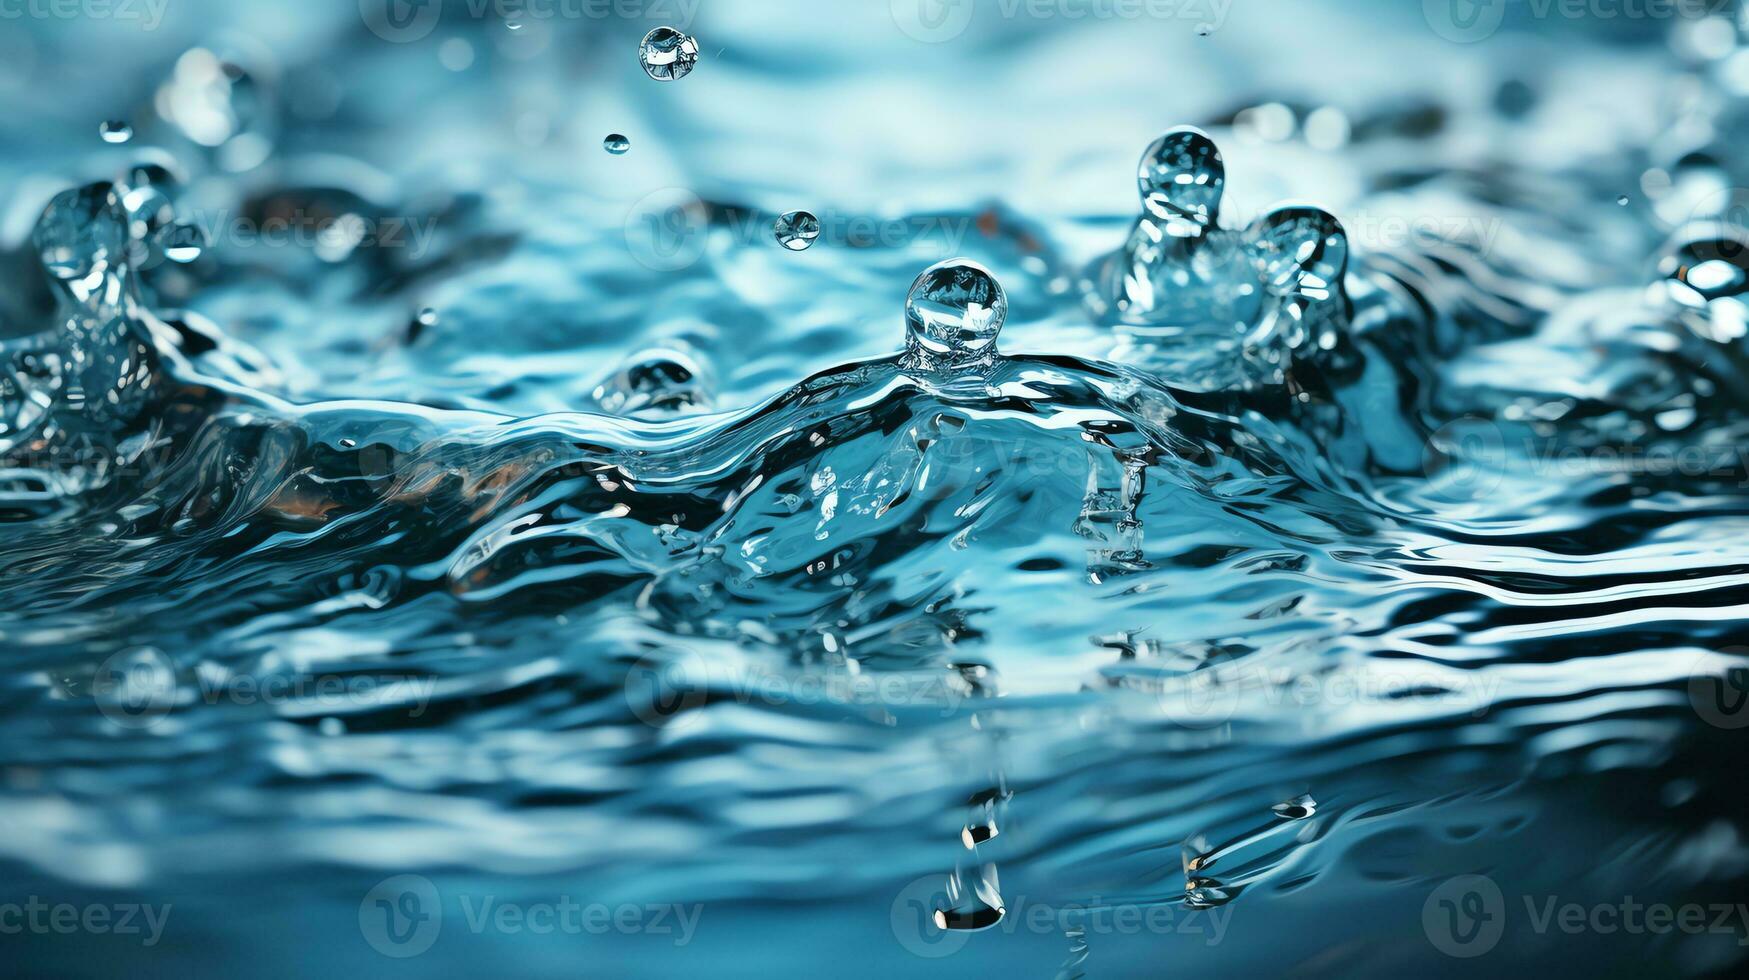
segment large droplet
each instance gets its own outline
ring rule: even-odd
[[[639,52],[640,62],[645,72],[653,79],[664,81],[677,80],[689,74],[696,65],[699,54],[698,44],[694,38],[672,27],[663,26],[650,31],[641,42]]]
[[[46,208],[35,229],[34,242],[44,266],[52,276],[63,281],[82,280],[97,272],[113,268],[123,262],[126,244],[126,226],[120,202],[110,183],[98,183],[62,192],[54,197]]]
[[[1166,221],[1187,223],[1191,231],[1212,226],[1217,218],[1225,181],[1224,161],[1216,145],[1205,133],[1192,127],[1180,127],[1170,131],[1152,144],[1144,154],[1138,167],[1138,184],[1145,208],[1155,217]]]
[[[956,258],[932,266],[917,277],[911,286],[906,306],[908,342],[913,351],[951,360],[963,360],[994,352],[994,345],[1006,317],[1007,303],[1004,291],[993,275],[980,264],[964,258]]]
[[[1339,284],[1348,264],[1348,243],[1345,231],[1334,215],[1317,207],[1293,205],[1275,209],[1253,225],[1247,235],[1266,285],[1279,294],[1301,293],[1315,299],[1327,298],[1335,285]]]
[[[629,151],[631,145],[629,139],[622,134],[614,133],[608,135],[603,142],[604,149],[609,153],[615,155],[622,155]]]
[[[112,144],[120,144],[128,142],[133,137],[133,129],[128,122],[120,120],[108,120],[101,124],[99,130],[100,135],[104,142]]]
[[[774,224],[774,234],[778,243],[787,249],[794,251],[800,251],[808,249],[820,235],[820,224],[816,216],[806,211],[797,210],[784,213]]]

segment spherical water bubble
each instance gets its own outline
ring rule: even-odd
[[[1266,283],[1278,291],[1295,291],[1328,294],[1340,281],[1348,266],[1348,242],[1344,228],[1333,215],[1319,208],[1307,206],[1287,206],[1276,209],[1257,222],[1249,233],[1250,242]]]
[[[956,258],[932,266],[919,275],[911,287],[906,306],[908,341],[912,348],[929,354],[957,359],[991,352],[1006,316],[1008,305],[1004,291],[993,275],[980,264],[964,258]]]
[[[774,228],[775,237],[779,244],[792,251],[800,251],[808,249],[820,235],[820,224],[816,216],[809,212],[797,210],[784,213],[776,222]]]
[[[207,239],[204,232],[199,226],[187,223],[178,223],[164,229],[160,234],[160,244],[166,257],[180,264],[192,263],[202,255],[207,245]]]
[[[604,139],[603,146],[606,151],[614,155],[622,155],[630,149],[630,140],[622,134],[615,133],[609,135]]]
[[[1629,195],[1619,195],[1616,202],[1619,206],[1625,207],[1629,205],[1630,201]]]
[[[130,124],[125,121],[115,120],[111,120],[101,123],[99,131],[104,142],[112,144],[120,144],[128,142],[133,137],[133,130]]]
[[[1225,171],[1222,156],[1213,141],[1203,132],[1191,127],[1179,127],[1169,132],[1153,143],[1143,155],[1138,168],[1138,186],[1146,209],[1157,218],[1170,221],[1189,222],[1198,229],[1214,225],[1224,189]]]
[[[680,79],[689,74],[696,65],[699,54],[698,44],[694,38],[671,27],[663,26],[650,31],[641,42],[639,52],[640,62],[645,72],[653,79],[665,81]]]
[[[127,241],[125,220],[113,186],[107,183],[98,183],[58,193],[50,202],[36,226],[33,239],[44,267],[56,278],[65,281],[86,279],[95,272],[113,267],[123,261]]]

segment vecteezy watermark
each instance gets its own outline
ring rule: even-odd
[[[1423,0],[1423,10],[1427,23],[1441,38],[1458,43],[1476,43],[1494,35],[1502,26],[1510,8],[1523,17],[1540,21],[1558,18],[1572,20],[1584,19],[1642,21],[1684,18],[1699,19],[1729,12],[1734,0]]]
[[[657,272],[680,271],[698,263],[714,240],[721,247],[764,247],[782,249],[773,230],[777,216],[749,210],[712,209],[694,193],[682,188],[662,188],[643,196],[628,210],[623,230],[629,252],[638,263]],[[820,231],[811,248],[868,248],[916,250],[920,257],[943,258],[958,254],[977,224],[977,217],[966,215],[917,215],[889,218],[824,209],[814,214]]]
[[[155,905],[140,903],[86,903],[50,902],[32,894],[24,902],[0,902],[0,935],[107,935],[137,937],[143,947],[154,947],[159,943],[172,908],[170,904]]]
[[[651,903],[647,904],[583,902],[565,894],[538,901],[506,901],[486,893],[453,893],[446,898],[431,880],[421,875],[405,874],[388,877],[371,888],[360,902],[358,913],[360,933],[370,947],[385,956],[400,959],[423,955],[438,941],[446,921],[460,925],[471,934],[589,936],[617,935],[659,937],[677,947],[688,945],[696,935],[703,912],[703,904]]]
[[[1447,423],[1432,433],[1424,450],[1423,469],[1435,495],[1451,502],[1478,500],[1498,490],[1508,475],[1529,479],[1569,482],[1589,478],[1674,478],[1731,480],[1738,489],[1749,489],[1749,444],[1687,444],[1666,442],[1575,445],[1529,434],[1525,427],[1517,427],[1518,435],[1509,436],[1507,428],[1489,419],[1465,417]]]
[[[1194,730],[1214,728],[1230,722],[1243,704],[1252,703],[1258,710],[1270,712],[1376,704],[1414,704],[1445,706],[1479,717],[1496,703],[1500,680],[1472,672],[1455,677],[1429,670],[1368,668],[1310,673],[1285,667],[1235,664],[1214,666],[1174,676],[1148,686],[1167,720]]]
[[[170,657],[157,648],[139,647],[112,654],[98,666],[92,678],[90,691],[102,715],[118,726],[132,730],[152,729],[181,707],[198,703],[210,706],[225,704],[247,707],[263,705],[311,716],[338,714],[360,707],[400,709],[415,720],[425,713],[436,689],[435,677],[381,677],[365,674],[320,674],[283,670],[244,673],[197,669],[186,679]]]
[[[155,31],[162,21],[170,0],[0,0],[0,21],[21,20],[104,20],[137,23],[142,31]]]
[[[1691,705],[1702,720],[1715,727],[1727,730],[1738,730],[1749,726],[1749,647],[1733,646],[1719,650],[1720,655],[1733,659],[1721,672],[1710,667],[1713,657],[1706,655],[1698,656],[1691,668],[1688,690]]]
[[[624,684],[625,698],[634,715],[648,725],[672,729],[698,720],[697,709],[711,701],[770,707],[830,705],[847,708],[927,708],[947,718],[973,693],[960,674],[947,672],[865,673],[850,664],[827,672],[771,672],[751,663],[719,663],[691,653],[672,658],[642,657],[628,670]]]
[[[1443,882],[1429,893],[1423,905],[1423,928],[1428,939],[1441,953],[1458,958],[1481,957],[1496,948],[1509,928],[1528,927],[1534,934],[1593,935],[1725,935],[1735,937],[1738,946],[1749,946],[1749,905],[1738,903],[1685,903],[1642,902],[1630,895],[1611,901],[1585,903],[1567,900],[1553,894],[1519,896],[1519,902],[1509,902],[1496,882],[1484,875],[1462,875]]]
[[[702,0],[359,0],[360,15],[367,28],[379,37],[393,43],[412,43],[429,36],[442,19],[446,9],[473,20],[492,18],[515,25],[530,21],[585,20],[600,21],[613,19],[659,23],[684,31],[694,22]]]
[[[1000,919],[987,930],[1007,934],[1060,935],[1075,929],[1086,935],[1175,936],[1193,938],[1212,948],[1223,941],[1230,923],[1231,907],[1189,908],[1174,903],[1109,903],[1096,896],[1077,902],[1056,903],[1033,901],[1022,895],[1006,903]],[[912,880],[899,891],[889,909],[889,925],[895,938],[905,950],[920,958],[937,959],[956,954],[971,941],[972,932],[948,927],[945,910],[951,907],[949,875],[935,874]]]
[[[890,0],[892,19],[902,32],[915,40],[927,43],[941,43],[953,40],[966,31],[980,6],[1004,20],[1032,19],[1070,22],[1085,21],[1135,21],[1148,20],[1189,22],[1203,35],[1217,31],[1225,24],[1234,0]]]
[[[435,217],[368,216],[351,213],[335,214],[294,211],[257,218],[222,210],[190,212],[185,221],[203,232],[207,246],[290,248],[306,249],[324,261],[339,262],[361,249],[406,250],[413,261],[425,257],[438,231],[438,221]]]

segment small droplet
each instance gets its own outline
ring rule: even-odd
[[[629,149],[631,144],[628,138],[622,134],[614,133],[609,135],[603,140],[603,147],[609,153],[615,155],[624,155]]]
[[[511,32],[516,32],[521,30],[523,26],[523,22],[518,19],[511,19],[506,21],[506,26]]]
[[[1630,198],[1626,194],[1618,196],[1616,203],[1620,206],[1624,207],[1628,206],[1630,202]]]
[[[180,223],[166,227],[160,234],[162,248],[167,259],[180,264],[192,263],[202,255],[207,245],[206,235],[202,229],[195,225],[187,223]]]
[[[993,275],[980,264],[964,258],[956,258],[932,266],[917,277],[911,286],[906,305],[908,342],[914,352],[959,359],[978,355],[992,349],[1004,322],[1008,306],[1004,291]]]
[[[1272,811],[1277,817],[1288,820],[1296,820],[1308,818],[1315,814],[1317,807],[1316,801],[1309,795],[1302,795],[1292,800],[1272,806]]]
[[[128,142],[133,137],[133,130],[130,124],[125,121],[117,120],[104,121],[100,126],[100,135],[104,142],[112,144],[120,144]]]
[[[689,74],[697,63],[699,52],[697,40],[672,27],[663,26],[650,31],[641,42],[639,52],[640,62],[645,72],[653,79],[664,81],[677,80]]]
[[[785,248],[794,251],[802,251],[808,249],[820,235],[820,224],[816,216],[806,211],[797,210],[784,213],[775,223],[774,230],[776,241]]]

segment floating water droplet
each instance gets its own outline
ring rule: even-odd
[[[104,121],[100,126],[100,135],[104,142],[112,144],[120,144],[128,142],[133,137],[133,130],[130,124],[125,121],[115,120]]]
[[[1224,160],[1214,142],[1204,133],[1192,127],[1180,127],[1169,132],[1153,143],[1144,154],[1138,169],[1138,184],[1145,207],[1154,216],[1164,220],[1190,223],[1190,232],[1213,225],[1217,218],[1225,181]]]
[[[645,72],[653,79],[664,81],[677,80],[689,74],[697,63],[699,52],[697,40],[672,27],[663,26],[650,31],[641,42],[639,52],[640,62]]]
[[[808,249],[820,235],[820,225],[816,216],[809,212],[798,210],[784,213],[775,223],[774,230],[776,239],[781,246],[793,251],[802,251]]]
[[[1618,196],[1616,200],[1617,205],[1625,207],[1628,206],[1630,202],[1630,198],[1626,194]]]
[[[908,342],[914,352],[958,360],[991,352],[1005,319],[1008,306],[1004,291],[993,275],[980,264],[964,258],[956,258],[932,266],[919,275],[910,288],[906,306]]]
[[[607,136],[603,142],[604,149],[612,155],[623,155],[629,150],[631,145],[629,139],[622,134],[614,133]]]
[[[518,19],[510,19],[506,21],[506,27],[513,32],[519,32],[524,26],[522,21]]]
[[[207,240],[204,231],[196,225],[184,222],[169,226],[160,233],[161,246],[167,259],[180,264],[187,264],[196,261],[203,253],[207,245]]]

